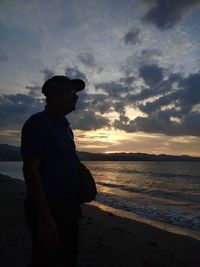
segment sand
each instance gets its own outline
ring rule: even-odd
[[[112,267],[116,266],[123,267],[155,267],[159,266],[172,267],[200,267],[200,242],[192,238],[167,232],[156,228],[147,224],[114,215],[113,213],[106,212],[90,204],[82,205],[83,217],[80,221],[80,233],[79,254],[78,267]],[[12,267],[16,266],[25,267],[31,256],[31,237],[24,219],[23,206],[23,202],[26,192],[26,187],[24,182],[4,175],[0,175],[0,267]]]

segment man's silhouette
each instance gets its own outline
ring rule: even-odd
[[[74,110],[78,98],[77,91],[82,91],[85,87],[84,81],[77,79],[72,80],[65,76],[54,76],[45,82],[42,87],[42,92],[46,97],[46,105],[43,111],[34,114],[23,124],[21,139],[21,154],[23,158],[23,173],[27,188],[27,195],[24,200],[25,218],[31,233],[32,241],[32,261],[28,266],[36,267],[43,266],[52,266],[56,267],[65,266],[76,266],[78,250],[78,224],[81,212],[79,201],[78,186],[78,180],[79,160],[76,153],[76,149],[70,124],[64,116]]]

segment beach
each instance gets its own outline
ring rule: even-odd
[[[110,212],[106,212],[88,203],[87,205],[82,205],[83,217],[80,221],[80,235],[79,250],[78,267],[103,267],[112,266],[127,267],[131,266],[142,267],[147,266],[151,267],[155,266],[178,267],[196,267],[200,266],[200,242],[192,238],[167,232],[144,223],[121,217]],[[31,256],[31,239],[29,231],[24,219],[23,200],[26,194],[26,188],[25,183],[21,180],[12,178],[4,175],[0,175],[0,236],[0,267],[9,267],[18,266],[25,267],[29,261]]]

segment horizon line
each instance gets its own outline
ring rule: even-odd
[[[97,152],[93,152],[78,150],[75,151],[80,152],[94,154],[102,154],[106,155],[119,154],[143,154],[150,155],[163,156],[161,155],[165,156],[180,157],[188,157],[199,158],[200,156],[200,155],[194,155],[196,156],[185,154],[178,154],[180,155],[174,154],[168,154],[162,153],[158,154],[154,153],[140,152],[133,152],[117,151],[113,151]],[[7,144],[3,143],[5,144],[0,144],[1,145],[6,145],[20,148],[20,146],[9,144]]]

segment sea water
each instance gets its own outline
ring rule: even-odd
[[[97,184],[98,194],[96,200],[96,204],[105,206],[134,214],[146,219],[157,222],[165,223],[194,231],[200,234],[200,163],[196,162],[162,162],[110,161],[84,161],[83,163],[89,168],[95,179]],[[22,170],[22,162],[0,162],[0,173],[19,179],[23,179]]]

